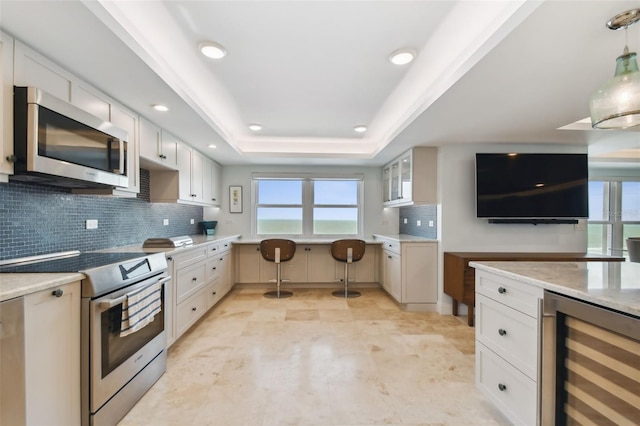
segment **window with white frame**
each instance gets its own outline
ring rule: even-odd
[[[361,234],[362,218],[362,179],[361,175],[346,177],[281,177],[269,175],[254,177],[253,185],[254,197],[254,229],[257,236],[325,237],[356,236]]]
[[[594,180],[589,182],[589,210],[590,214],[588,222],[588,251],[610,255],[627,256],[626,239],[630,237],[640,237],[640,182],[634,181],[604,180]]]

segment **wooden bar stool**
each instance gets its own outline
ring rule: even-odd
[[[363,240],[355,239],[341,239],[333,242],[331,246],[331,253],[333,258],[340,262],[344,262],[344,290],[337,290],[331,293],[332,295],[337,297],[352,298],[359,297],[362,293],[348,289],[349,273],[349,265],[360,260],[364,256],[366,244]]]
[[[281,274],[281,262],[287,261],[294,257],[296,249],[296,243],[293,241],[285,239],[267,239],[261,241],[260,246],[261,254],[265,260],[276,263],[276,290],[265,292],[264,296],[268,298],[285,298],[290,297],[294,294],[290,291],[280,291],[281,283],[283,282]]]

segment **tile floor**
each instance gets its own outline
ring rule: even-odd
[[[325,425],[503,425],[508,424],[474,387],[474,329],[467,326],[464,319],[432,313],[412,313],[403,311],[380,289],[363,289],[361,297],[347,300],[334,298],[327,289],[296,289],[293,298],[277,300],[264,298],[261,290],[244,288],[233,290],[194,327],[169,349],[167,372],[125,417],[119,426],[142,425],[214,425],[218,426]]]

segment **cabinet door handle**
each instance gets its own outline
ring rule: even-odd
[[[216,198],[212,198],[212,201],[216,201]]]
[[[500,328],[498,331],[498,334],[501,336],[505,336],[507,333],[508,332],[504,329]]]
[[[507,291],[507,289],[503,287],[499,287],[498,290],[499,293],[502,294],[506,293]]]
[[[216,295],[216,292],[214,291],[213,290],[212,295]]]
[[[193,282],[197,281],[197,277],[193,277],[192,280],[193,281],[195,281]]]
[[[198,309],[196,307],[192,307],[192,311],[196,312],[195,311]]]
[[[216,270],[216,267],[212,267],[212,270]]]
[[[392,256],[388,255],[388,258],[391,259],[392,259]]]
[[[501,383],[498,384],[498,389],[503,392],[506,391],[507,388],[506,385],[505,385]]]
[[[60,297],[64,294],[63,290],[61,289],[57,289],[53,291],[52,290],[52,295],[59,298]]]

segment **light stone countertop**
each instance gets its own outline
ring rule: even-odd
[[[8,273],[0,274],[0,302],[44,290],[81,280],[85,278],[84,274],[77,273]]]
[[[52,288],[69,283],[83,280],[86,276],[77,272],[70,272],[68,273],[0,273],[0,302],[44,290]],[[163,252],[169,254],[175,254],[187,249],[196,247],[202,244],[206,244],[217,241],[233,240],[239,238],[241,235],[216,235],[212,236],[198,235],[191,235],[194,244],[184,248],[166,248],[142,249],[142,243],[132,245],[116,247],[108,249],[96,250],[98,252],[135,252],[154,253]]]
[[[491,261],[470,262],[469,265],[479,270],[491,272],[509,279],[538,287],[598,305],[640,317],[640,263],[626,262],[523,262],[511,261],[507,262]]]
[[[304,239],[289,238],[294,242],[299,245],[311,245],[315,244],[319,245],[330,244],[339,239],[340,238],[326,239],[312,239],[310,238]],[[264,238],[262,239],[241,239],[233,242],[233,244],[259,244]],[[361,238],[367,244],[381,244],[381,241],[370,238]]]
[[[379,238],[388,240],[392,240],[401,243],[412,243],[433,242],[438,242],[438,239],[433,239],[421,237],[405,234],[374,234],[374,238]]]

